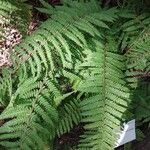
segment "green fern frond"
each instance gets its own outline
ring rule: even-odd
[[[132,14],[134,14],[133,18],[131,15],[131,18],[121,25],[121,30],[123,31],[122,38],[122,44],[123,42],[125,46],[126,43],[126,45],[131,46],[133,43],[133,41],[137,41],[137,40],[146,29],[147,28],[149,28],[150,20],[149,13],[144,13],[139,15],[135,15],[135,13]]]
[[[82,59],[82,55],[87,48],[87,44],[88,40],[85,39],[85,35],[89,34],[89,37],[101,37],[102,35],[98,29],[99,28],[109,28],[104,22],[110,22],[115,21],[116,17],[115,13],[118,11],[116,9],[102,10],[94,1],[85,3],[80,3],[75,1],[71,1],[70,5],[59,6],[55,8],[51,8],[54,10],[54,14],[52,14],[50,19],[43,23],[35,33],[29,37],[28,37],[19,45],[15,48],[15,52],[14,65],[19,64],[20,65],[26,63],[26,67],[30,68],[30,71],[34,77],[35,76],[39,77],[42,71],[43,72],[47,73],[50,69],[52,73],[59,68],[72,68],[76,61]],[[18,55],[20,59],[16,59],[16,55]]]
[[[150,65],[150,51],[149,53],[150,47],[150,31],[148,27],[139,37],[138,39],[134,41],[127,53],[126,55],[127,59],[127,67],[128,69],[126,73],[128,77],[129,82],[131,83],[131,87],[137,87],[138,81],[139,81],[138,79],[145,77],[149,77]]]
[[[90,72],[85,74],[85,78],[78,87],[78,90],[90,94],[89,96],[87,95],[85,99],[80,103],[82,119],[82,122],[87,123],[84,127],[86,130],[85,134],[80,138],[82,138],[79,145],[79,149],[86,149],[88,148],[94,150],[101,150],[108,149],[112,150],[114,148],[117,137],[116,132],[120,125],[123,120],[123,116],[127,109],[128,104],[129,100],[129,89],[126,87],[125,76],[123,72],[125,69],[124,57],[113,52],[110,50],[114,48],[106,44],[105,46],[98,41],[94,41],[95,43],[96,52],[90,55],[81,66],[81,69],[87,68]]]
[[[56,131],[56,132],[58,136],[59,137],[64,134],[70,131],[74,126],[75,125],[79,124],[79,123],[81,120],[80,112],[79,107],[79,101],[75,99],[76,100],[73,100],[65,104],[59,108],[59,112],[60,116],[58,127]]]
[[[76,100],[70,101],[66,100],[65,104],[60,104],[55,100],[61,97],[64,98],[71,94],[62,95],[60,91],[55,86],[54,82],[47,78],[42,81],[39,81],[35,78],[30,78],[22,80],[18,84],[17,91],[11,91],[12,95],[11,95],[9,104],[5,110],[4,110],[0,116],[0,120],[4,120],[4,124],[0,128],[0,145],[5,147],[9,149],[27,149],[31,150],[36,148],[40,150],[44,148],[48,141],[49,140],[53,140],[57,134],[59,136],[65,133],[70,131],[74,125],[79,123],[81,118],[80,119],[79,102]]]
[[[29,79],[20,84],[18,88],[11,98],[10,103],[3,113],[0,116],[0,120],[6,120],[6,124],[5,122],[0,128],[1,133],[0,137],[1,141],[0,143],[1,145],[9,148],[10,150],[11,148],[18,149],[32,149],[36,148],[38,149],[42,149],[55,129],[55,125],[58,120],[58,113],[56,109],[56,107],[53,100],[54,98],[53,91],[47,87],[46,89],[46,83],[51,82],[47,79],[42,82],[38,82],[33,78],[29,78]],[[13,141],[12,143],[10,140],[11,138]],[[23,103],[25,104],[20,104]]]
[[[5,107],[9,104],[9,100],[12,94],[12,86],[14,81],[12,81],[12,72],[11,70],[7,68],[8,69],[4,69],[1,71],[0,82],[0,105],[1,107]],[[15,81],[15,78],[14,79]]]
[[[149,27],[147,31],[146,29],[143,34],[135,41],[130,49],[127,54],[128,59],[131,63],[132,62],[129,66],[129,68],[133,68],[134,67],[137,71],[138,69],[141,70],[139,69],[143,70],[146,65],[145,66],[144,61],[146,64],[146,60],[148,60],[149,56],[150,42],[149,44],[150,36],[150,32]]]
[[[126,22],[122,25],[122,29],[126,32],[130,32],[137,31],[140,29],[141,29],[147,26],[147,24],[148,26],[150,21],[149,14],[141,14],[143,15],[136,16],[130,20]]]

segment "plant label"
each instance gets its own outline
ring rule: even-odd
[[[116,143],[116,146],[114,147],[117,147],[127,143],[136,139],[135,126],[135,120],[135,119],[128,122],[123,124],[123,129],[122,129],[117,133],[119,133],[119,137]]]

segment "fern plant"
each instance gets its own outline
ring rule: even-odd
[[[97,26],[100,28],[109,28],[104,22],[106,21],[111,22],[115,19],[114,14],[116,11],[115,9],[105,10],[102,11],[101,9],[95,1],[92,2],[88,2],[87,4],[83,3],[71,2],[73,3],[65,4],[68,6],[58,6],[55,8],[49,5],[48,11],[51,13],[55,10],[55,12],[50,19],[43,23],[35,33],[29,37],[25,39],[25,41],[16,47],[15,55],[14,60],[16,64],[22,65],[22,60],[24,65],[30,68],[30,71],[34,77],[35,76],[39,77],[42,72],[48,73],[46,72],[51,69],[52,74],[59,68],[72,68],[76,62],[81,61],[83,55],[88,47],[85,38],[84,33],[92,37],[97,36],[101,36],[100,32],[98,31]],[[16,55],[18,55],[20,59],[16,59]],[[26,49],[23,51],[20,49]]]
[[[37,8],[40,12],[48,14],[50,18],[42,23],[32,35],[28,36],[19,44],[15,48],[11,55],[12,63],[12,68],[1,68],[0,73],[0,105],[3,109],[0,118],[3,122],[0,127],[0,144],[2,149],[29,150],[56,149],[55,144],[55,138],[61,137],[65,133],[69,132],[76,125],[82,122],[85,130],[84,134],[80,136],[80,140],[76,146],[67,149],[81,149],[102,150],[107,149],[111,150],[115,148],[115,143],[118,137],[118,131],[123,122],[128,118],[128,108],[133,98],[131,94],[137,87],[139,80],[134,71],[141,69],[148,71],[149,67],[149,58],[147,55],[149,44],[149,35],[147,31],[149,28],[149,17],[147,14],[135,23],[136,15],[131,11],[124,8],[102,8],[97,0],[85,1],[79,1],[65,0],[58,6],[52,6],[47,2],[43,0],[39,0],[43,6],[42,8]],[[131,50],[124,53],[121,51],[128,47]],[[137,58],[141,58],[141,54],[143,56],[140,62],[137,62]],[[141,61],[145,63],[141,68]],[[15,7],[16,10],[21,7]]]

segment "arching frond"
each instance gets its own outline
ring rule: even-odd
[[[82,55],[88,48],[87,44],[91,37],[101,37],[102,35],[99,29],[109,28],[104,22],[113,22],[116,17],[115,13],[117,12],[116,9],[103,10],[99,7],[95,1],[84,3],[80,3],[76,1],[70,1],[70,3],[65,4],[62,6],[58,6],[55,8],[47,8],[52,14],[50,19],[43,23],[35,33],[29,37],[28,37],[20,44],[15,48],[14,59],[14,65],[19,64],[19,67],[22,63],[26,67],[27,67],[29,72],[34,76],[40,77],[41,72],[48,72],[50,69],[53,74],[57,69],[62,68],[72,68],[77,60],[82,60]],[[89,35],[89,39],[85,39],[85,35]],[[19,59],[16,59],[16,55],[19,56]]]
[[[63,96],[52,81],[45,77],[43,81],[39,81],[35,78],[29,78],[21,81],[19,83],[16,91],[11,91],[14,89],[10,89],[11,94],[9,104],[5,110],[4,110],[0,116],[0,120],[4,120],[4,124],[0,128],[0,145],[5,147],[9,149],[23,149],[27,150],[38,149],[40,150],[44,148],[48,141],[49,140],[53,140],[57,135],[59,136],[65,133],[70,131],[74,126],[80,122],[80,117],[79,102],[76,100],[71,100],[67,102],[67,99],[65,103],[61,105],[55,100],[60,97],[65,98],[68,96]]]
[[[18,89],[16,91],[12,96],[10,102],[8,106],[5,110],[0,116],[0,120],[4,120],[5,122],[0,128],[0,133],[1,133],[0,137],[1,141],[0,140],[0,145],[7,147],[10,149],[42,149],[48,140],[50,136],[54,132],[55,128],[55,124],[57,123],[58,119],[58,113],[53,99],[56,98],[52,90],[51,92],[50,86],[48,86],[51,81],[46,79],[41,82],[42,81],[37,81],[33,78],[29,78],[23,82],[18,85]]]
[[[85,134],[80,138],[82,138],[79,145],[79,149],[84,149],[101,150],[108,149],[112,150],[114,148],[117,137],[117,131],[120,126],[123,119],[124,113],[126,112],[129,100],[129,90],[126,85],[125,78],[125,74],[124,76],[123,70],[125,70],[124,57],[113,52],[113,46],[106,43],[106,45],[100,44],[100,41],[94,41],[95,43],[96,52],[89,55],[86,60],[80,67],[89,69],[85,73],[85,79],[78,85],[78,90],[89,94],[85,96],[85,99],[80,103],[82,119],[82,122],[87,123],[84,127],[86,130]]]

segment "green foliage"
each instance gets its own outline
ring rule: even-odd
[[[67,103],[60,107],[58,111],[60,115],[60,120],[58,125],[57,132],[56,130],[58,137],[59,137],[65,133],[69,132],[73,127],[74,125],[78,125],[81,120],[81,118],[79,106],[79,100],[78,102],[75,98],[75,100],[73,100],[68,103]]]
[[[40,76],[42,72],[46,74],[50,69],[53,75],[61,68],[72,68],[76,63],[82,59],[82,56],[87,48],[87,41],[85,39],[85,35],[88,35],[90,39],[90,37],[101,36],[101,34],[97,28],[97,27],[102,28],[108,28],[104,21],[111,22],[115,19],[114,14],[116,13],[116,9],[105,10],[101,10],[96,2],[92,1],[87,3],[88,4],[74,2],[67,4],[63,6],[58,6],[55,8],[49,6],[48,10],[51,14],[54,11],[50,19],[49,19],[40,26],[38,30],[29,37],[25,39],[25,41],[16,47],[14,55],[15,55],[14,60],[14,64],[16,63],[19,65],[24,65],[24,69],[31,72],[32,76]],[[20,56],[16,59],[16,55]]]
[[[58,116],[53,100],[56,97],[50,92],[48,92],[50,80],[46,79],[43,80],[45,81],[38,81],[36,82],[35,78],[30,78],[28,79],[27,79],[23,82],[19,84],[19,86],[15,92],[11,95],[11,99],[9,104],[5,110],[1,115],[1,119],[6,120],[4,119],[9,119],[1,128],[1,133],[3,133],[1,136],[1,140],[3,140],[0,145],[4,145],[7,147],[19,149],[23,147],[25,149],[34,148],[36,145],[39,149],[44,146],[42,145],[45,143],[41,141],[48,139],[49,135],[48,134],[48,129],[52,130],[54,127],[58,119]],[[10,137],[12,139],[16,139],[15,143],[9,141]],[[45,133],[43,138],[40,132]],[[33,143],[30,141],[35,140]],[[15,127],[16,129],[13,128]]]
[[[61,107],[57,110],[57,105],[55,104],[55,100],[59,94],[60,95],[62,94],[58,90],[56,91],[57,88],[53,89],[54,85],[50,79],[46,78],[42,81],[38,81],[34,78],[28,78],[23,82],[19,83],[16,91],[11,95],[11,99],[9,104],[5,110],[0,116],[0,120],[9,120],[0,127],[0,134],[1,132],[0,140],[2,140],[0,143],[1,145],[6,147],[9,149],[13,148],[14,149],[42,149],[48,141],[48,139],[53,139],[55,134],[61,135],[69,131],[73,126],[73,124],[78,124],[80,120],[80,115],[78,107],[78,102],[75,100],[65,104],[63,112]],[[10,141],[11,138],[14,141]]]
[[[90,72],[79,86],[78,90],[83,92],[90,93],[90,96],[86,97],[80,104],[81,109],[82,121],[86,123],[85,128],[87,130],[85,135],[82,137],[84,138],[79,146],[80,147],[85,148],[102,150],[105,149],[113,149],[117,135],[114,134],[115,130],[119,129],[120,124],[123,119],[123,115],[127,108],[129,100],[129,90],[126,86],[126,82],[124,81],[125,75],[124,77],[123,71],[125,68],[124,60],[123,56],[119,55],[112,51],[114,45],[109,45],[106,43],[102,44],[98,41],[94,41],[95,43],[94,48],[95,46],[96,51],[86,58],[85,62],[81,66],[84,71],[87,67]]]
[[[134,104],[130,102],[136,100],[137,93],[143,92],[139,85],[144,82],[141,79],[141,72],[148,77],[149,67],[149,50],[150,46],[149,33],[149,14],[143,12],[136,14],[136,12],[129,10],[124,7],[114,8],[101,8],[97,0],[85,1],[80,1],[64,0],[61,6],[52,6],[47,2],[40,0],[43,8],[37,8],[40,12],[48,14],[50,18],[43,22],[33,34],[25,38],[20,44],[15,47],[11,57],[13,65],[11,68],[1,68],[0,73],[0,105],[3,109],[0,118],[3,122],[0,127],[0,144],[3,149],[26,150],[30,150],[55,149],[55,139],[70,131],[75,126],[82,122],[84,126],[85,131],[77,145],[73,149],[110,150],[114,148],[115,142],[118,137],[116,133],[124,121],[129,118],[128,113],[129,105],[132,104],[131,112],[140,120],[144,118],[148,122],[150,116],[146,116],[147,112],[144,108],[139,106],[138,110],[144,111],[143,116],[139,116],[134,111]],[[20,1],[2,1],[4,3],[0,7],[5,16],[14,14],[17,18],[16,22],[22,23],[26,20],[28,15],[24,17],[21,15],[28,13],[28,6]],[[140,104],[146,105],[148,102],[145,96],[141,96]],[[2,8],[6,2],[13,6]],[[67,145],[67,149],[72,149]]]
[[[137,87],[139,83],[138,83],[141,77],[142,78],[149,77],[150,65],[149,53],[150,47],[150,40],[149,27],[145,29],[144,29],[142,34],[135,40],[131,46],[130,50],[127,53],[127,71],[126,73],[129,78],[130,85],[132,88],[136,88]]]

